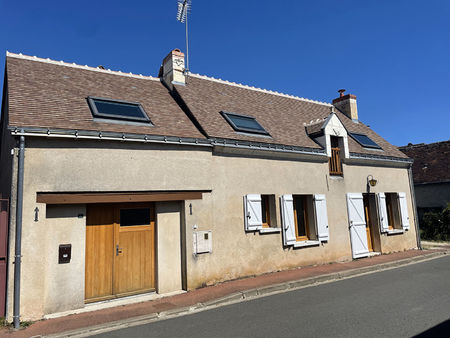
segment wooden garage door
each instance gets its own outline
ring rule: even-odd
[[[93,204],[87,206],[86,249],[85,296],[87,303],[126,295],[154,290],[155,280],[155,259],[154,230],[155,226],[154,205],[149,203],[132,203],[128,204]]]

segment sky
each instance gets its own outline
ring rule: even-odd
[[[191,72],[329,103],[338,96],[337,90],[342,88],[357,96],[359,119],[396,146],[450,140],[450,0],[356,0],[274,1],[234,0],[222,1],[192,0],[192,9],[189,16],[190,68]],[[162,59],[174,48],[186,50],[184,25],[176,21],[177,0],[134,0],[20,1],[0,0],[0,78],[4,77],[5,55],[7,51],[96,67],[101,64],[106,68],[139,74],[157,76]]]

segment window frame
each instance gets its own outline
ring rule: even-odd
[[[269,132],[256,120],[256,118],[251,116],[239,114],[223,111],[219,112],[231,126],[235,131],[242,132],[257,134],[262,135],[266,135],[270,136]],[[253,120],[262,130],[257,130],[249,128],[242,127],[238,127],[232,120],[229,116],[233,116],[241,118],[245,118]]]
[[[348,134],[360,145],[365,148],[377,149],[381,149],[382,151],[382,147],[377,144],[374,140],[367,135],[365,134],[357,133],[353,133],[349,132]],[[361,143],[354,135],[363,136],[367,137],[368,139],[372,141],[375,145],[369,145]]]
[[[296,240],[297,242],[306,241],[310,239],[309,216],[308,212],[307,197],[306,195],[293,195],[293,199],[294,219],[295,224]],[[297,202],[300,198],[303,208],[303,220],[305,229],[305,235],[299,235],[299,228],[298,217]]]
[[[275,194],[246,194],[244,197],[244,221],[245,231],[248,232],[258,231],[261,233],[268,233],[281,232],[281,227],[277,225],[279,221],[276,217],[277,213],[277,210]],[[250,222],[252,214],[256,216],[257,222],[256,224]],[[264,223],[264,213],[266,218]]]
[[[330,176],[343,176],[343,167],[342,163],[341,150],[339,137],[335,136],[330,136],[330,144],[331,156],[329,159],[329,172]],[[337,143],[337,146],[333,146],[333,143]]]
[[[86,97],[88,104],[91,110],[93,117],[115,120],[124,121],[128,121],[146,123],[153,125],[150,119],[140,103],[138,102],[134,102],[122,100],[112,99],[101,97],[91,96]],[[127,117],[119,115],[115,115],[104,113],[100,113],[97,108],[95,101],[100,101],[114,103],[129,105],[137,106],[143,116],[142,118],[138,117]]]
[[[115,206],[114,211],[114,225],[120,233],[125,232],[131,232],[136,231],[149,230],[155,226],[156,219],[155,202],[127,202],[125,203],[120,203]],[[120,211],[126,209],[145,209],[149,209],[150,215],[150,223],[143,225],[125,226],[121,226]]]
[[[262,222],[262,228],[269,228],[271,227],[270,210],[270,195],[265,195],[261,194],[261,202]],[[264,221],[264,217],[266,221],[265,223]]]
[[[386,210],[388,222],[388,231],[394,231],[403,229],[401,221],[401,212],[398,199],[398,193],[394,192],[385,192],[385,196]]]

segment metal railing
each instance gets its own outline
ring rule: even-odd
[[[341,158],[340,155],[340,148],[331,148],[331,158],[329,158],[329,167],[330,175],[337,175],[341,176],[343,175]]]

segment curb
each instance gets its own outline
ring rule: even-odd
[[[204,311],[223,306],[295,290],[317,285],[351,278],[373,273],[392,269],[438,258],[450,254],[450,250],[446,251],[440,251],[391,262],[384,263],[316,276],[247,290],[233,293],[220,298],[214,299],[203,303],[199,303],[189,306],[169,310],[137,317],[133,317],[113,322],[105,323],[85,328],[78,329],[55,334],[37,336],[40,337],[57,338],[64,337],[84,337],[134,326],[143,325],[148,323],[172,318]]]

